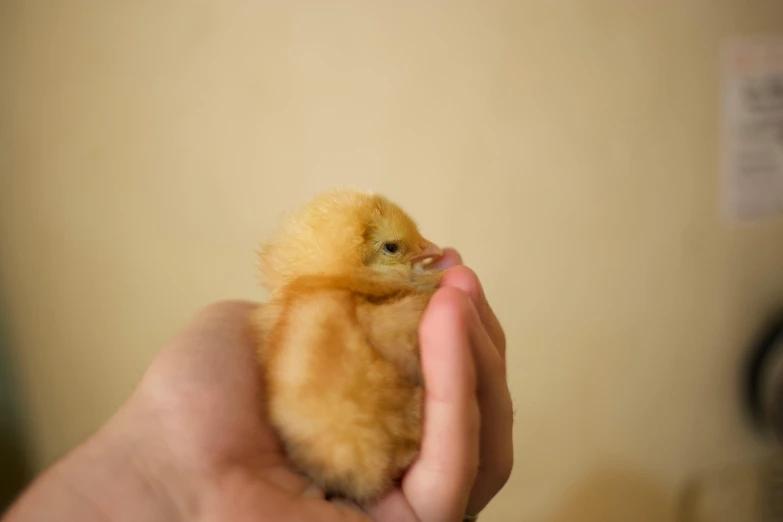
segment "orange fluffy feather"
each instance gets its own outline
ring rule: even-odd
[[[260,259],[264,283],[270,292],[270,299],[254,313],[254,324],[259,334],[259,359],[266,377],[270,418],[292,463],[325,492],[360,502],[373,501],[389,489],[416,457],[420,444],[423,386],[418,349],[418,326],[422,314],[440,280],[441,272],[427,264],[441,255],[440,249],[422,237],[414,221],[398,206],[382,196],[351,190],[338,190],[321,195],[290,216],[276,237],[261,246]]]

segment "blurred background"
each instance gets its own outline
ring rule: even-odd
[[[722,218],[720,208],[720,46],[726,36],[783,34],[783,2],[756,0],[529,0],[478,2],[333,2],[2,0],[0,6],[0,402],[4,497],[96,429],[128,396],[160,346],[199,306],[223,298],[264,299],[254,269],[255,249],[283,212],[325,188],[347,185],[383,192],[412,212],[427,237],[458,248],[481,278],[509,337],[509,376],[516,409],[516,463],[512,480],[481,518],[499,522],[675,521],[682,489],[700,474],[764,456],[771,450],[748,429],[737,392],[738,373],[749,342],[771,310],[783,304],[783,219],[736,224]]]

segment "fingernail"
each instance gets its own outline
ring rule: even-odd
[[[444,254],[435,264],[436,267],[443,270],[462,264],[462,259],[458,252],[455,249],[449,248],[444,249]]]

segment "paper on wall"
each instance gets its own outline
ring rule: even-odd
[[[737,39],[727,42],[723,56],[723,205],[725,214],[732,220],[743,221],[769,218],[783,215],[783,37],[756,39]]]

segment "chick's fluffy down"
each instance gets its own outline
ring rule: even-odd
[[[267,285],[271,292],[270,300],[256,311],[253,322],[259,335],[259,358],[266,377],[269,415],[293,464],[326,493],[364,502],[375,500],[392,486],[414,459],[420,446],[423,386],[418,349],[418,324],[442,274],[436,270],[421,272],[411,262],[433,246],[421,237],[413,221],[395,205],[381,197],[355,192],[336,192],[313,203],[321,206],[298,213],[299,222],[289,223],[269,250],[278,260],[308,255],[274,273],[275,259],[267,260]],[[312,243],[312,249],[303,248],[300,232]],[[324,218],[324,209],[336,215],[333,219]],[[398,247],[393,250],[383,247],[391,241]],[[350,227],[343,226],[348,218],[356,222]],[[343,231],[328,228],[336,222]],[[343,249],[339,252],[325,253],[324,249]],[[318,257],[330,262],[319,266]],[[317,227],[325,228],[319,237]]]

